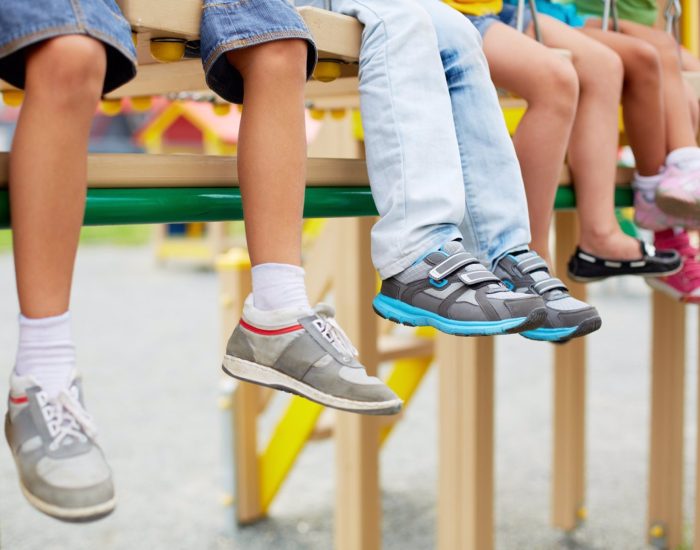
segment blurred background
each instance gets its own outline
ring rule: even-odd
[[[76,270],[72,309],[79,364],[85,380],[87,404],[100,429],[100,440],[114,471],[119,501],[115,514],[89,526],[64,524],[38,514],[21,496],[9,449],[0,444],[0,546],[7,550],[182,549],[332,549],[335,468],[333,442],[322,433],[306,447],[269,511],[269,518],[249,527],[237,527],[231,502],[232,478],[229,413],[219,408],[232,386],[221,374],[220,282],[214,267],[217,255],[244,242],[240,223],[84,228]],[[602,314],[605,328],[589,338],[587,449],[588,519],[581,529],[567,537],[549,526],[552,402],[552,347],[513,336],[497,338],[496,417],[496,549],[644,549],[648,452],[650,300],[648,287],[636,279],[590,285],[590,300]],[[386,550],[434,548],[437,474],[436,375],[431,370],[382,452],[383,525]],[[95,152],[180,152],[235,153],[239,113],[235,108],[219,114],[209,102],[169,102],[161,98],[143,110],[127,106],[112,117],[99,112],[94,121],[91,149]],[[0,230],[0,366],[0,395],[4,395],[15,352],[17,315],[10,232]],[[691,519],[696,428],[697,309],[688,306],[688,331],[686,425],[686,516]],[[352,133],[352,115],[309,120],[309,140],[314,156],[321,156],[334,135]],[[0,150],[8,150],[18,110],[0,107]],[[287,395],[276,395],[261,423],[262,434],[270,434],[274,416],[285,406]],[[332,426],[332,416],[321,419]]]

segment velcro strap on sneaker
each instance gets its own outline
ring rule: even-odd
[[[547,292],[554,290],[559,290],[568,291],[568,289],[564,283],[560,279],[553,277],[543,280],[538,282],[534,284],[532,288],[537,294],[542,295]]]
[[[517,263],[517,267],[522,273],[527,274],[531,273],[534,271],[542,269],[547,269],[548,267],[545,261],[541,257],[537,256],[532,256],[534,257],[527,258]]]
[[[439,281],[447,277],[462,268],[468,265],[479,263],[477,259],[472,255],[466,252],[460,252],[449,257],[429,271],[429,277],[435,281]]]
[[[489,271],[484,268],[471,271],[465,271],[459,275],[459,279],[466,285],[471,286],[482,283],[489,282],[500,283],[501,281],[499,278]]]

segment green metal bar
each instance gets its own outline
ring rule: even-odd
[[[145,189],[127,188],[89,189],[88,194],[84,225],[113,225],[213,221],[242,220],[242,204],[239,188],[149,188]],[[306,218],[373,216],[378,215],[369,187],[307,187],[304,214]],[[559,210],[575,208],[575,195],[572,187],[560,187],[556,196],[555,208]],[[7,190],[0,190],[0,228],[8,228],[10,220],[8,194]],[[617,207],[632,206],[632,191],[628,188],[616,188],[615,199]]]

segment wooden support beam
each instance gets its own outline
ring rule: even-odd
[[[261,503],[259,464],[257,446],[257,418],[260,406],[260,388],[255,385],[237,381],[233,400],[232,415],[235,479],[236,493],[235,497],[236,513],[239,523],[245,524],[260,520],[264,515]],[[246,250],[236,249],[221,257],[217,264],[221,288],[222,323],[224,345],[235,325],[242,310],[245,299],[251,291],[250,272],[250,264]]]
[[[437,549],[442,550],[489,550],[493,549],[494,511],[494,338],[461,338],[440,333],[437,337],[436,358],[439,370],[439,459]]]
[[[694,535],[693,550],[700,550],[700,399],[696,406],[697,410],[696,415],[696,447],[695,451],[696,463],[695,496]],[[700,376],[698,376],[697,396],[700,396]],[[697,367],[700,372],[700,360]],[[700,337],[699,339],[698,347],[700,348]]]
[[[381,500],[379,474],[379,420],[375,417],[338,412],[336,428],[336,473],[335,550],[378,550],[381,546]],[[370,259],[370,230],[374,221],[371,217],[332,221],[338,226],[337,254],[334,259],[336,267],[334,279],[335,287],[343,291],[336,293],[337,313],[339,322],[360,352],[360,359],[371,375],[376,374],[378,366],[377,333],[377,317],[370,308],[376,289],[376,275]]]
[[[238,187],[237,157],[198,155],[104,154],[89,154],[88,159],[88,179],[90,188],[109,188],[124,187],[128,188],[183,187]],[[312,159],[307,160],[307,186],[367,187],[369,183],[365,161],[353,159]],[[0,188],[7,187],[9,172],[9,154],[0,152]]]
[[[676,548],[683,543],[683,488],[684,420],[685,328],[685,306],[655,290],[652,299],[652,332],[653,336],[651,358],[652,365],[649,485],[648,494],[648,514],[649,540],[656,543],[662,540],[667,548]]]
[[[574,530],[585,516],[585,414],[586,376],[586,343],[584,338],[578,338],[554,348],[553,375],[554,379],[553,440],[553,464],[551,500],[551,519],[553,526],[566,531]],[[575,212],[556,212],[556,273],[568,286],[573,296],[582,300],[586,299],[585,286],[566,278],[566,262],[577,243],[578,228]]]

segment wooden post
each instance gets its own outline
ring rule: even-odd
[[[493,338],[461,338],[440,333],[437,337],[436,357],[439,370],[439,461],[437,546],[439,550],[489,550],[493,548],[494,468],[494,345]]]
[[[574,530],[585,517],[585,406],[586,384],[586,350],[585,339],[579,338],[554,348],[553,466],[552,485],[551,520],[554,527],[567,531]],[[556,274],[569,288],[572,295],[581,300],[586,300],[586,291],[584,285],[578,284],[566,277],[567,269],[566,263],[577,243],[577,222],[575,212],[556,212]]]
[[[683,542],[683,465],[684,443],[683,437],[684,421],[685,320],[685,308],[682,304],[654,290],[652,314],[652,345],[651,426],[648,511],[649,540],[656,543],[662,542],[667,548],[675,548]]]
[[[379,425],[377,417],[338,412],[337,416],[336,433],[336,471],[335,546],[336,550],[378,550],[381,546],[381,499],[379,481]],[[370,375],[376,374],[378,363],[377,334],[377,318],[372,310],[371,303],[376,291],[376,274],[370,259],[370,230],[374,221],[371,217],[332,221],[338,225],[337,253],[333,259],[337,270],[334,277],[334,285],[338,320],[359,351],[361,360]]]
[[[234,394],[234,403],[232,409],[232,418],[234,450],[235,484],[236,491],[235,502],[237,519],[240,524],[252,523],[262,518],[264,514],[261,506],[259,465],[257,449],[257,417],[260,409],[261,395],[260,388],[252,384],[238,382]],[[225,255],[217,262],[222,290],[221,296],[223,337],[224,346],[240,315],[245,299],[251,291],[250,268],[247,252],[241,249],[234,249]]]
[[[700,434],[700,402],[697,403],[697,421],[696,439],[696,472],[695,495],[695,515],[694,519],[695,533],[693,546],[693,550],[700,550],[700,459],[700,437],[697,437],[697,434]],[[698,394],[700,397],[700,375],[698,378]],[[700,361],[698,366],[700,371]]]

